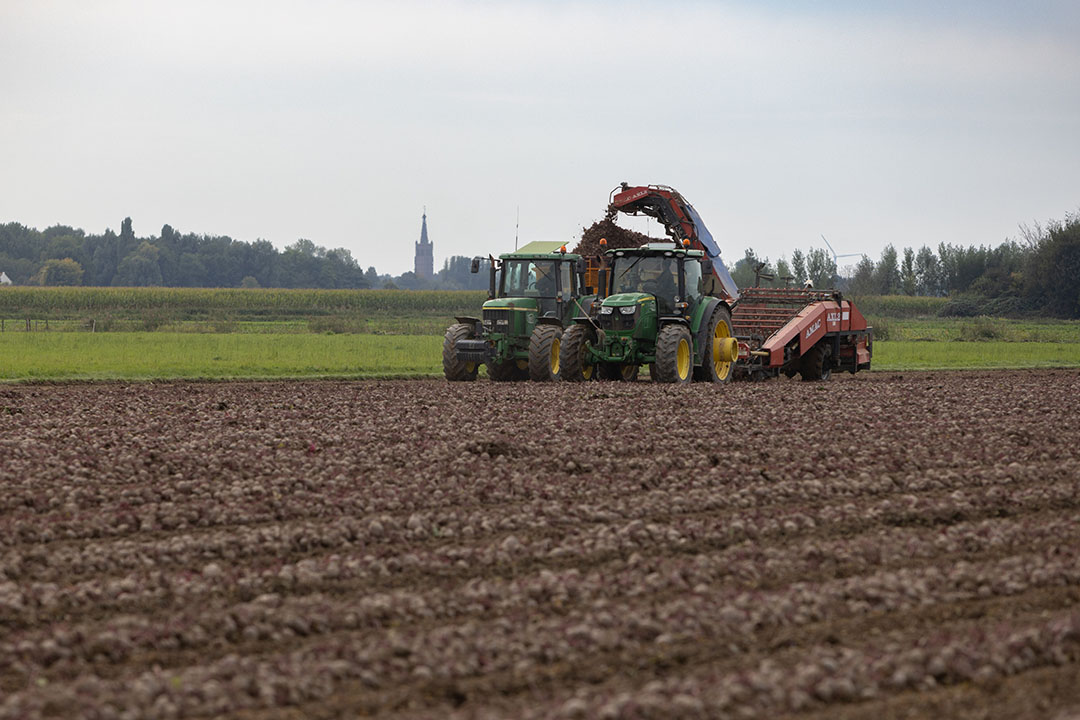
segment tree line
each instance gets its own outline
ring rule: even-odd
[[[159,235],[141,238],[135,236],[130,218],[124,218],[119,235],[110,229],[97,236],[68,226],[57,225],[40,231],[15,223],[0,225],[0,267],[15,284],[109,286],[456,289],[481,290],[487,288],[487,272],[469,273],[470,257],[449,257],[433,278],[420,278],[410,271],[395,277],[378,273],[374,267],[363,268],[346,248],[326,249],[304,238],[279,251],[268,241],[243,242],[224,236],[182,234],[166,224]],[[823,248],[797,249],[772,263],[749,249],[730,269],[740,288],[760,283],[834,287],[852,295],[900,295],[949,296],[973,314],[1044,313],[1065,317],[1080,317],[1080,212],[1042,226],[1021,229],[1021,236],[994,247],[939,244],[937,248],[887,246],[876,261],[865,255],[853,265],[839,269],[833,256]]]
[[[333,289],[391,288],[414,289],[485,289],[487,279],[469,274],[470,257],[450,257],[434,278],[417,278],[411,271],[396,277],[378,273],[372,265],[365,270],[346,248],[328,249],[302,238],[280,251],[267,241],[242,242],[226,236],[182,234],[166,223],[158,236],[136,237],[130,218],[124,218],[119,235],[110,229],[97,236],[69,226],[57,225],[41,231],[15,223],[0,224],[0,269],[17,285],[318,288]]]
[[[906,247],[899,251],[890,243],[876,261],[864,255],[853,265],[840,269],[831,253],[821,248],[793,251],[789,260],[784,256],[774,262],[758,257],[751,248],[732,268],[732,277],[741,288],[759,283],[771,285],[802,285],[809,281],[816,288],[834,287],[856,297],[869,295],[947,296],[955,299],[956,314],[1044,313],[1062,317],[1080,318],[1080,213],[1067,215],[1065,220],[1022,229],[1020,239],[1009,239],[997,246],[966,247],[941,242],[936,249],[923,245],[917,249]]]

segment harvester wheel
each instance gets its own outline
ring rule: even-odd
[[[668,383],[688,383],[692,380],[693,361],[692,338],[688,329],[682,325],[672,324],[662,328],[657,339],[655,370],[659,382]]]
[[[605,380],[611,380],[632,382],[637,380],[639,372],[639,366],[631,364],[613,363],[605,363],[600,366],[600,377]]]
[[[588,345],[595,342],[595,335],[591,329],[585,325],[575,324],[566,329],[561,337],[560,360],[560,378],[566,381],[579,382],[593,379],[595,366],[587,362],[588,355],[587,350]]]
[[[530,338],[528,371],[530,379],[539,382],[560,380],[560,355],[561,339],[563,332],[562,328],[556,325],[538,325],[534,330]]]
[[[695,370],[695,379],[710,382],[722,383],[732,381],[738,350],[738,346],[733,334],[730,310],[720,305],[713,312],[709,320],[704,357],[701,367]]]
[[[829,346],[823,342],[819,342],[804,355],[800,364],[800,372],[803,381],[809,381],[828,380],[831,376],[831,365],[829,355]]]
[[[442,354],[444,374],[448,381],[472,381],[476,379],[479,367],[477,362],[467,362],[460,360],[457,355],[457,344],[459,340],[473,338],[473,326],[463,323],[457,323],[450,326],[445,333]]]

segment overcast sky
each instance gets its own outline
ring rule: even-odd
[[[0,219],[40,228],[60,223],[99,233],[130,215],[138,236],[157,235],[165,222],[181,231],[270,240],[280,249],[302,237],[324,246],[349,248],[360,263],[394,275],[410,269],[425,205],[438,268],[446,257],[512,250],[518,211],[521,240],[573,240],[604,211],[610,190],[620,182],[671,184],[696,206],[731,264],[749,247],[772,258],[829,240],[839,253],[879,254],[884,245],[995,244],[1017,235],[1018,224],[1063,217],[1080,206],[1080,3],[1070,0],[735,2],[528,2],[276,0],[0,0]],[[621,224],[660,235],[656,224],[620,220]]]

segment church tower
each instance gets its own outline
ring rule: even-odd
[[[422,217],[422,227],[420,241],[415,244],[414,274],[419,278],[431,279],[434,275],[433,246],[428,237],[426,221],[426,208]]]

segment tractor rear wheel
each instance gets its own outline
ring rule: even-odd
[[[472,381],[476,379],[479,367],[478,363],[459,360],[457,352],[457,344],[459,340],[473,338],[473,327],[465,323],[457,323],[450,326],[445,333],[442,354],[444,375],[448,381]]]
[[[800,367],[801,376],[803,381],[809,381],[828,380],[831,376],[831,361],[828,344],[820,341],[806,353],[801,360]]]
[[[738,350],[738,346],[733,335],[730,311],[722,306],[717,306],[710,317],[705,340],[706,345],[702,366],[695,370],[695,379],[710,382],[722,383],[730,381],[733,377]]]
[[[590,380],[594,377],[595,365],[588,362],[587,347],[595,341],[595,335],[591,328],[584,325],[576,324],[566,329],[561,337],[560,360],[560,378],[565,381],[578,382]]]
[[[532,381],[542,382],[559,380],[560,374],[560,350],[563,331],[559,325],[537,325],[530,338],[529,353],[529,376]]]
[[[639,366],[631,364],[615,363],[605,363],[599,366],[601,379],[632,382],[637,380],[639,372]]]
[[[692,378],[693,363],[692,340],[689,330],[684,326],[676,324],[670,324],[662,328],[657,339],[655,368],[658,381],[665,383],[689,383]]]

